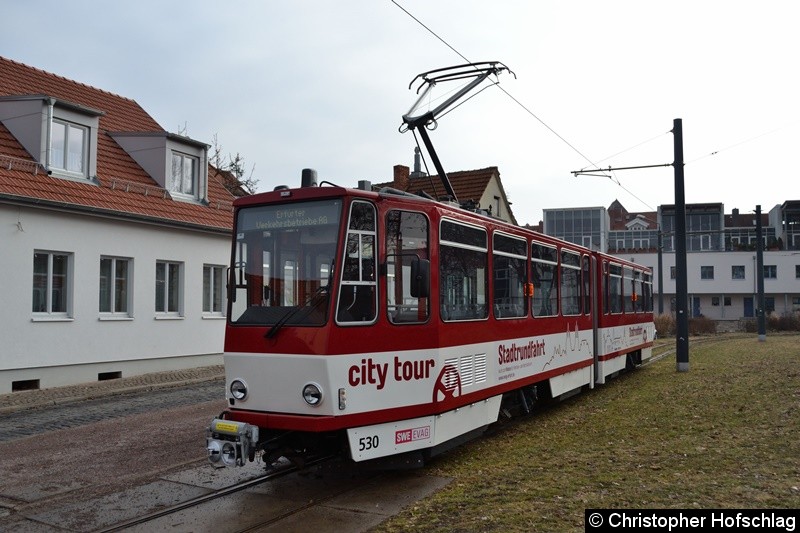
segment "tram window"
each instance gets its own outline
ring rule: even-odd
[[[560,282],[561,310],[563,315],[577,315],[581,313],[581,300],[580,296],[581,280],[580,255],[562,249],[561,256],[561,273]]]
[[[261,205],[243,208],[237,213],[235,254],[229,276],[230,301],[231,305],[229,316],[231,323],[241,325],[273,326],[278,323],[288,326],[322,326],[327,320],[329,293],[321,289],[330,287],[331,266],[336,253],[342,200],[335,199],[294,203],[289,205]]]
[[[534,286],[534,294],[532,300],[532,313],[534,317],[555,316],[558,312],[558,299],[557,282],[558,274],[557,249],[553,247],[531,243],[531,279]]]
[[[632,269],[628,267],[623,267],[623,274],[624,278],[623,285],[623,290],[624,310],[626,313],[630,313],[634,311],[635,282]]]
[[[376,288],[375,209],[373,205],[367,202],[355,201],[351,206],[347,237],[344,253],[341,282],[338,300],[336,319],[338,323],[373,323],[377,316],[377,293]]]
[[[510,318],[527,316],[527,300],[524,295],[524,286],[527,280],[527,245],[526,240],[500,234],[494,234],[493,239],[493,310],[495,318]]]
[[[422,297],[412,296],[412,263],[416,260],[429,260],[429,220],[421,213],[394,210],[389,212],[386,217],[386,289],[387,311],[389,322],[396,324],[421,323],[428,320],[430,311],[430,299],[426,296]]]
[[[623,309],[622,304],[622,268],[620,265],[610,264],[609,267],[607,291],[608,289],[608,305],[607,309],[612,313],[621,313]]]
[[[583,310],[585,314],[589,314],[592,312],[591,297],[591,261],[589,256],[585,255],[582,257],[583,279],[583,287],[582,292],[584,304],[583,305]]]
[[[488,316],[487,300],[488,268],[487,234],[484,229],[444,220],[441,223],[439,256],[440,268],[440,313],[444,321],[484,319]]]
[[[648,273],[643,273],[642,276],[643,284],[643,288],[642,292],[643,296],[643,310],[646,312],[653,312],[653,304],[652,281],[652,275]]]
[[[634,288],[633,291],[633,306],[635,312],[642,312],[644,309],[644,301],[642,285],[642,281],[641,277],[643,273],[641,271],[635,270],[633,273],[634,278],[633,283]]]
[[[610,284],[608,266],[608,262],[603,260],[602,266],[603,270],[601,278],[602,282],[603,310],[604,315],[610,313]]]

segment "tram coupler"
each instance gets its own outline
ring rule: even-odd
[[[245,460],[254,461],[259,435],[259,427],[247,423],[214,418],[207,429],[206,435],[208,458],[212,465],[216,467],[233,466],[244,466]]]

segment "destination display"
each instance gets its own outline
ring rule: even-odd
[[[325,201],[302,203],[297,204],[268,206],[244,209],[239,212],[237,228],[239,231],[289,229],[296,229],[334,224],[338,223],[341,211],[341,200],[329,200]]]

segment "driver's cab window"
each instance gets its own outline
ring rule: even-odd
[[[353,201],[350,209],[347,234],[342,265],[342,277],[337,304],[336,323],[356,323],[361,324],[374,322],[377,316],[376,265],[376,218],[375,207],[370,203],[362,201]]]

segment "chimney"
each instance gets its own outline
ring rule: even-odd
[[[731,219],[732,226],[736,227],[739,226],[739,209],[735,207],[732,211],[732,221]]]
[[[409,167],[402,165],[395,165],[393,168],[394,173],[393,176],[393,187],[398,190],[405,191],[408,189],[409,183],[409,175],[410,171]]]
[[[410,176],[413,178],[427,177],[426,173],[421,171],[421,166],[420,162],[421,158],[420,148],[415,146],[414,163],[414,169]]]

